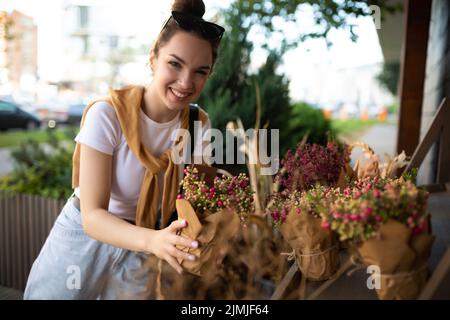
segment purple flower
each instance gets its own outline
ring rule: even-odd
[[[271,213],[272,218],[274,221],[278,221],[280,217],[279,212],[275,211]]]

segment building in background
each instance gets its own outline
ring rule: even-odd
[[[302,88],[300,94],[297,94],[298,99],[309,103],[323,109],[335,118],[345,119],[364,116],[375,117],[385,108],[394,102],[394,97],[384,88],[380,84],[376,78],[382,67],[382,63],[373,63],[359,66],[341,67],[335,67],[332,63],[320,65],[315,66],[316,73],[310,78],[300,84]],[[298,87],[291,90],[298,90]]]
[[[151,38],[142,36],[146,32],[128,24],[130,9],[125,13],[121,4],[107,1],[59,0],[46,1],[45,11],[29,10],[34,4],[30,2],[26,9],[33,14],[37,24],[16,9],[14,5],[6,6],[2,16],[5,21],[0,29],[0,68],[1,94],[13,95],[16,100],[22,100],[29,95],[34,95],[29,99],[37,104],[52,108],[73,103],[78,103],[83,99],[90,100],[92,96],[105,94],[109,87],[117,87],[127,83],[143,83],[149,80],[150,72],[146,65]],[[17,33],[20,37],[6,41],[6,33]],[[6,21],[14,21],[14,28],[7,29]],[[137,25],[145,26],[145,22]]]
[[[393,61],[397,60],[401,62],[401,70],[399,82],[399,98],[400,102],[399,125],[397,141],[397,152],[405,150],[408,155],[412,155],[419,144],[424,138],[435,115],[438,107],[444,97],[450,97],[450,3],[442,0],[425,1],[417,0],[394,0],[404,5],[404,16],[402,20],[399,16],[387,16],[379,31],[380,41],[385,58]],[[446,158],[449,149],[450,131],[441,132],[440,140],[433,144],[427,155],[424,159],[418,173],[418,184],[428,184],[448,182],[450,178],[450,161],[441,161]]]
[[[37,27],[32,18],[14,9],[11,13],[4,11],[0,11],[0,82],[2,91],[10,91],[14,88],[25,88],[36,82],[37,77],[38,63],[37,59],[38,31]],[[0,94],[5,94],[9,92],[0,92]]]
[[[110,6],[88,4],[84,1],[67,0],[62,3],[64,10],[64,23],[62,27],[64,67],[59,76],[59,81],[65,89],[70,88],[79,93],[94,92],[104,92],[108,87],[120,86],[127,82],[124,70],[126,65],[141,62],[143,70],[145,65],[144,58],[146,50],[143,44],[132,34],[126,32],[121,28],[120,19],[117,8]],[[138,76],[134,81],[142,82],[142,78]]]

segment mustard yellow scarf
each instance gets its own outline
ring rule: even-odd
[[[98,101],[105,101],[112,105],[120,124],[121,129],[126,139],[129,148],[146,169],[139,196],[136,214],[136,225],[154,229],[157,221],[157,214],[159,198],[159,194],[158,173],[165,170],[164,181],[164,185],[161,209],[161,228],[166,227],[174,209],[179,186],[178,170],[171,158],[171,149],[166,150],[159,158],[154,157],[145,147],[142,143],[140,135],[140,112],[143,95],[145,91],[144,87],[140,86],[129,86],[119,90],[110,90],[110,96],[107,98],[95,100],[86,107],[83,113],[80,128],[83,126],[86,114],[91,106]],[[73,156],[72,188],[79,187],[80,153],[80,146],[77,142]],[[189,121],[189,106],[182,110],[180,117],[181,128],[188,129]],[[207,118],[207,114],[200,109],[198,121],[206,122]]]

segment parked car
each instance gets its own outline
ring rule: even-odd
[[[49,103],[49,104],[41,106],[37,108],[37,112],[39,116],[43,123],[52,128],[56,126],[63,125],[73,125],[77,126],[80,124],[84,108],[87,105],[79,103],[67,105],[61,104]]]
[[[68,116],[67,117],[67,123],[70,125],[74,125],[78,126],[80,123],[82,118],[83,112],[86,106],[85,104],[72,104],[74,105],[70,105],[67,111]]]
[[[30,113],[23,110],[18,104],[8,101],[0,100],[0,130],[4,130],[16,128],[31,129],[40,127],[41,123],[40,119],[36,116]]]
[[[48,127],[52,128],[56,126],[58,124],[63,124],[67,123],[68,116],[67,109],[68,108],[64,107],[45,106],[42,105],[37,108],[37,112],[39,116],[43,123],[45,123]]]

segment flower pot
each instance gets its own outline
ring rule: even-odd
[[[321,220],[308,213],[298,213],[294,210],[290,210],[285,222],[282,223],[280,230],[283,236],[295,252],[295,254],[298,266],[303,275],[309,280],[318,281],[326,280],[332,277],[338,269],[340,264],[339,257],[339,244],[335,235],[332,231],[326,230],[321,226]]]
[[[235,236],[239,229],[240,225],[240,221],[238,216],[233,210],[225,209],[212,214],[207,212],[203,214],[197,214],[189,202],[183,199],[176,200],[176,207],[179,219],[185,219],[189,225],[181,230],[181,235],[199,242],[199,248],[193,248],[179,247],[179,249],[199,257],[194,261],[180,259],[179,262],[186,272],[200,276],[207,274],[212,275],[217,271],[218,261],[223,255],[223,249],[230,240]]]
[[[426,283],[428,275],[427,262],[430,255],[432,245],[435,237],[427,232],[417,234],[413,234],[412,230],[400,222],[394,220],[390,220],[380,227],[379,235],[364,242],[358,246],[357,250],[363,262],[367,266],[373,265],[379,267],[380,272],[379,279],[379,285],[375,287],[379,298],[383,300],[402,299],[416,299],[419,295]]]

